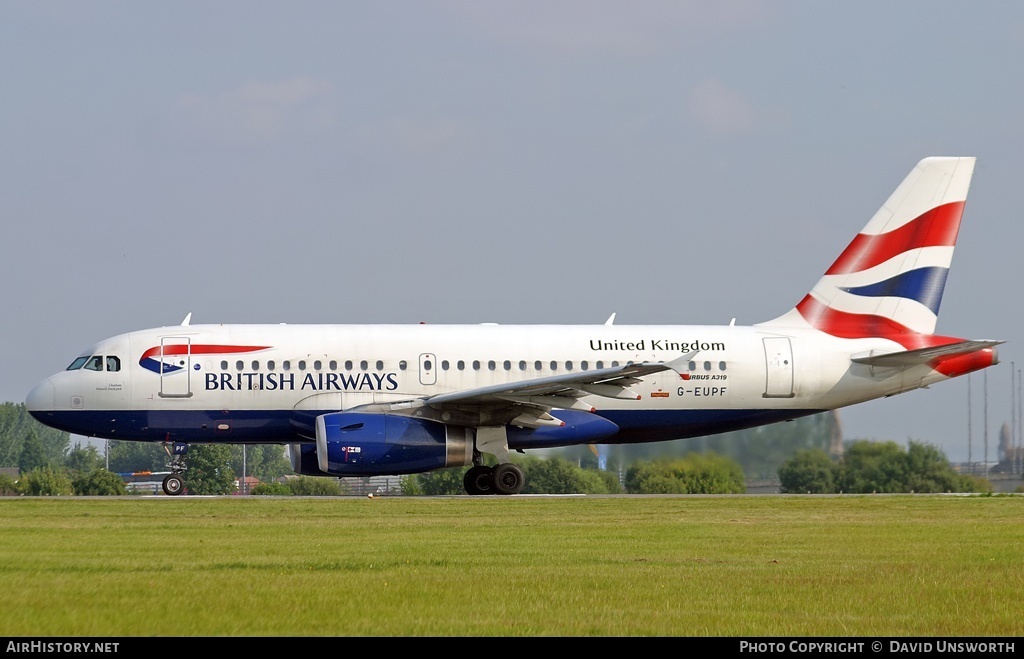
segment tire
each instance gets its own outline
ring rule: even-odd
[[[497,494],[508,495],[517,494],[521,492],[525,484],[525,477],[523,471],[516,464],[507,463],[495,467],[493,471],[493,485],[494,489]]]
[[[494,493],[493,477],[492,476],[493,470],[489,467],[479,465],[471,468],[467,471],[464,477],[464,487],[467,493],[471,495],[486,495]]]
[[[162,484],[163,491],[170,496],[178,496],[183,490],[183,482],[180,476],[174,475],[172,474],[165,477]]]

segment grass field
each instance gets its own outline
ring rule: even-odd
[[[223,497],[0,498],[0,581],[4,603],[0,636],[1018,636],[1024,633],[1024,496],[1014,495],[779,496],[607,497],[395,497],[361,498]]]

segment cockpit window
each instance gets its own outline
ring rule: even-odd
[[[115,356],[106,356],[106,370],[109,372],[115,372],[120,370],[120,359]]]
[[[68,366],[66,370],[77,370],[81,368],[90,357],[88,356],[83,356],[77,358]]]
[[[102,371],[103,369],[103,360],[102,356],[92,356],[88,358],[84,366],[85,370]]]

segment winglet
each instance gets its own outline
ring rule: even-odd
[[[193,313],[189,312],[182,321],[181,326],[189,326],[192,314]]]
[[[613,325],[614,320],[617,314],[613,312],[609,317],[604,324],[608,326]]]

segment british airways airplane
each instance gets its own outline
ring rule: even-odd
[[[751,326],[619,326],[611,318],[602,325],[191,325],[189,315],[181,325],[136,331],[106,339],[80,353],[66,369],[43,380],[27,395],[27,409],[43,424],[88,437],[165,443],[172,461],[162,489],[169,495],[180,494],[187,445],[204,443],[285,444],[296,473],[316,476],[403,475],[471,464],[463,481],[468,494],[518,494],[525,479],[509,452],[576,445],[652,442],[702,436],[788,420],[904,392],[996,365],[998,340],[971,340],[935,334],[938,312],[975,163],[972,157],[932,157],[921,160],[816,284],[794,307],[777,318]]]

